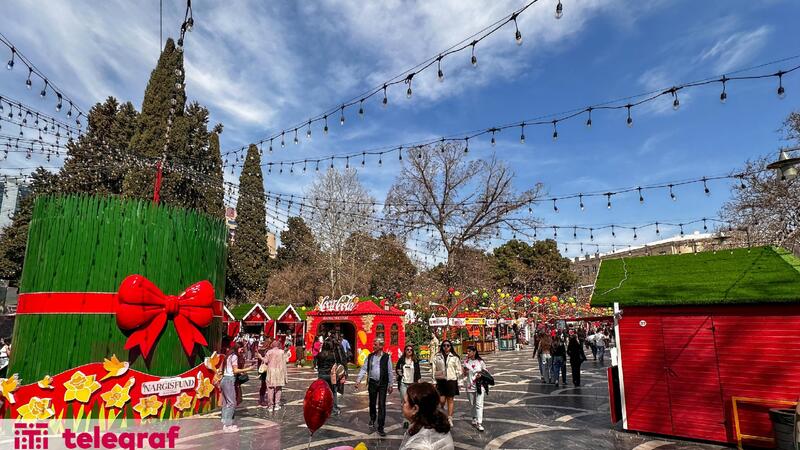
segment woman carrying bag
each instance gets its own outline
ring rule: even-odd
[[[438,351],[432,360],[432,371],[437,390],[440,396],[440,402],[442,407],[447,406],[448,420],[452,427],[452,419],[454,411],[454,397],[459,394],[458,380],[462,370],[462,364],[459,355],[456,353],[450,340],[443,340]]]
[[[401,406],[405,400],[407,387],[421,379],[421,372],[419,363],[412,345],[406,345],[402,356],[397,361],[395,369],[397,377],[398,389],[401,399]],[[406,429],[409,427],[409,421],[404,419],[403,428]]]
[[[571,367],[573,383],[574,386],[580,386],[580,367],[583,362],[587,360],[583,347],[575,335],[570,335],[569,342],[567,349],[567,353],[569,357]]]
[[[278,340],[271,342],[271,348],[266,354],[265,360],[266,364],[266,374],[267,392],[265,404],[266,408],[273,408],[273,412],[281,409],[280,403],[281,401],[282,388],[287,384],[287,367],[285,355]]]

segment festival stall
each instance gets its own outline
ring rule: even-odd
[[[405,344],[405,313],[389,304],[387,300],[381,300],[371,297],[359,298],[353,295],[344,295],[337,299],[326,297],[320,300],[313,310],[307,313],[307,331],[305,339],[306,348],[311,348],[315,337],[331,332],[340,333],[352,344],[354,361],[361,365],[372,350],[375,338],[383,338],[385,342],[384,350],[391,355],[393,360],[397,360]],[[311,359],[310,352],[306,354],[306,359]]]
[[[771,247],[605,260],[601,263],[591,303],[595,306],[614,307],[616,341],[619,357],[616,362],[622,427],[630,430],[743,445],[763,445],[773,442],[773,425],[770,420],[770,409],[795,405],[800,388],[800,360],[786,351],[797,346],[791,331],[800,330],[800,260],[785,250]],[[743,340],[755,343],[753,351],[743,350]]]
[[[223,327],[225,331],[227,339],[232,339],[236,337],[239,333],[241,329],[241,324],[227,307],[228,306],[223,306]]]
[[[289,349],[291,353],[289,362],[296,362],[298,357],[297,355],[298,347],[303,348],[305,332],[306,319],[305,306],[296,308],[291,305],[267,306],[267,312],[270,317],[274,317],[272,329],[273,331],[272,337],[279,340],[284,346],[288,341],[290,344]]]
[[[210,411],[216,404],[215,374],[220,361],[223,314],[227,232],[223,222],[197,212],[111,197],[37,197],[33,207],[21,284],[8,378],[0,379],[0,418],[69,421],[91,418],[130,420],[148,419],[165,420]]]
[[[259,303],[254,304],[241,304],[232,308],[231,312],[240,325],[240,332],[258,335],[263,334],[267,336],[273,336],[274,332],[273,328],[274,324],[273,320],[264,308]]]

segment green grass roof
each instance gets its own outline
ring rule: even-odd
[[[236,320],[242,320],[247,313],[253,308],[254,304],[241,304],[233,307],[229,309],[234,316]]]
[[[671,255],[610,259],[601,262],[590,306],[598,307],[611,306],[616,302],[623,306],[659,306],[682,305],[774,303],[800,302],[800,260],[785,250],[772,247],[758,247],[750,249]]]

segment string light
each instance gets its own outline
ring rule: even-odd
[[[627,112],[627,125],[630,129],[633,125],[633,120],[631,116],[631,109],[633,105],[629,104],[627,106],[626,104]]]
[[[669,184],[669,194],[672,201],[676,201],[677,199],[677,198],[673,191],[673,184]]]
[[[704,176],[702,180],[704,188],[704,192],[706,196],[710,196],[710,191],[707,185],[707,180]]]
[[[520,138],[520,142],[521,144],[525,144],[525,136],[524,132],[525,124],[524,122],[520,124],[521,131]]]
[[[579,194],[579,206],[581,211],[583,211],[585,210],[585,206],[583,200],[583,194]]]
[[[680,102],[678,98],[678,92],[677,88],[672,87],[672,94],[674,98],[673,103],[673,110],[677,111],[680,107]]]
[[[720,94],[720,103],[725,104],[727,100],[726,84],[728,80],[726,76],[724,75],[723,75],[720,81],[722,84],[722,91]]]
[[[776,75],[777,75],[779,83],[779,86],[777,90],[777,95],[779,99],[784,99],[785,97],[785,90],[782,84],[782,77],[784,73],[784,72],[779,71]]]
[[[561,0],[559,0],[556,6],[555,14],[555,18],[557,19],[561,19],[563,15],[563,6]]]
[[[553,126],[553,133],[552,137],[553,141],[557,141],[558,137],[557,124],[557,120],[553,120],[552,122]]]
[[[556,204],[557,199],[555,198],[552,199],[553,205],[553,209],[556,214],[557,212],[558,214],[559,210],[557,206],[557,202]]]
[[[471,44],[472,48],[471,63],[473,67],[477,67],[477,58],[475,54],[475,47],[477,43],[477,41],[473,41]]]
[[[586,123],[586,127],[591,129],[592,125],[592,107],[590,107],[586,109],[588,116]]]
[[[412,97],[412,86],[411,86],[414,73],[410,73],[407,77],[405,81],[408,87],[406,93],[406,98],[409,99]]]
[[[605,194],[607,197],[607,209],[611,209],[612,207],[611,200],[612,192],[611,194],[610,192]]]
[[[341,113],[339,122],[342,127],[345,123],[345,119],[344,112],[345,107],[343,104],[341,107]]]
[[[517,44],[518,45],[522,45],[523,42],[522,35],[518,27],[517,20],[517,14],[515,13],[511,15],[511,19],[514,23],[515,29],[515,40]]]
[[[639,203],[642,204],[644,203],[644,198],[642,192],[642,188],[640,187],[637,188],[639,195]]]
[[[495,134],[497,130],[493,128],[491,131],[491,139],[490,144],[491,142],[492,147],[496,146],[496,141]]]
[[[439,83],[444,81],[444,74],[441,65],[442,56],[440,54],[437,60],[437,69],[438,67],[437,75]]]
[[[364,113],[363,100],[364,102],[363,98],[360,102],[358,111],[359,117],[363,119],[364,115],[365,111]],[[310,124],[310,121],[309,122]]]

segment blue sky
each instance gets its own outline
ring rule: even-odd
[[[312,140],[288,145],[264,160],[304,159],[414,141],[520,121],[703,78],[798,54],[800,3],[789,0],[667,1],[565,0],[562,20],[552,17],[557,0],[541,0],[519,17],[524,44],[514,44],[513,27],[507,27],[478,45],[478,67],[470,67],[468,51],[444,59],[445,82],[439,84],[432,69],[414,79],[414,98],[407,100],[401,87],[390,90],[389,109],[380,109],[379,96],[367,101],[365,118],[359,120],[353,107],[343,128],[332,119],[328,138],[316,126]],[[358,1],[280,2],[194,0],[195,28],[186,43],[187,94],[210,108],[213,121],[224,123],[223,150],[240,147],[308,118],[357,95],[446,48],[523,5],[525,1],[362,2]],[[501,133],[493,150],[486,139],[469,143],[472,157],[487,157],[493,151],[515,169],[520,190],[542,181],[550,195],[606,190],[725,174],[742,165],[746,159],[775,152],[783,143],[777,130],[788,113],[799,106],[800,75],[785,77],[786,99],[776,98],[776,80],[728,84],[728,103],[720,105],[718,84],[680,93],[681,109],[673,112],[670,98],[634,110],[634,127],[626,128],[624,111],[595,114],[591,130],[580,119],[560,124],[558,142],[551,140],[552,127],[526,128],[526,144],[520,144],[518,130]],[[158,1],[134,2],[47,1],[46,5],[22,0],[4,1],[0,30],[86,110],[110,94],[140,106],[144,89],[159,52]],[[708,197],[698,185],[675,190],[679,201],[671,202],[666,191],[649,194],[643,206],[635,194],[615,197],[609,211],[603,199],[588,200],[582,213],[576,204],[560,203],[558,215],[546,201],[534,210],[546,224],[595,226],[685,221],[714,216],[728,197],[729,183],[715,182]],[[374,160],[358,172],[361,180],[380,202],[400,169],[396,158],[386,158],[382,167]],[[25,72],[17,69],[0,73],[0,93],[49,112],[53,108],[24,87]],[[300,195],[314,178],[314,171],[277,174],[265,175],[267,190]],[[165,1],[164,35],[175,35],[182,19],[181,2]],[[594,233],[596,243],[634,244],[629,232],[611,239],[610,231]],[[772,72],[799,64],[797,59],[751,72]],[[34,162],[11,158],[0,167],[32,166]],[[657,238],[652,230],[639,233],[638,243]],[[567,242],[589,242],[588,236],[559,238]],[[662,228],[662,236],[677,234],[677,229]],[[579,248],[571,245],[567,254],[574,256]]]

